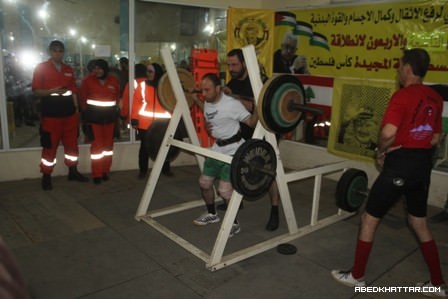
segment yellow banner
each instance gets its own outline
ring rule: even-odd
[[[419,47],[424,48],[431,54],[431,64],[425,82],[443,83],[447,82],[448,68],[448,23],[448,2],[443,0],[437,1],[422,1],[376,4],[372,5],[344,6],[333,8],[293,11],[299,24],[298,31],[300,35],[298,54],[306,56],[311,74],[338,77],[345,77],[387,79],[391,80],[395,79],[396,71],[403,49]],[[309,36],[305,34],[310,28],[313,35]],[[316,32],[318,39],[313,39]],[[328,48],[323,47],[327,42]]]
[[[387,81],[360,79],[336,78],[334,82],[330,133],[327,148],[330,153],[351,159],[373,162],[374,151],[377,146],[377,139],[382,118],[390,98],[396,88],[394,81]]]
[[[272,73],[272,62],[273,44],[274,12],[271,10],[261,10],[229,8],[227,14],[227,51],[228,51],[234,48],[241,48],[250,44],[254,45],[259,63],[261,73],[269,77]]]

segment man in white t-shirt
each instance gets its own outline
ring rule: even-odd
[[[240,127],[240,121],[254,128],[258,120],[257,113],[250,114],[240,101],[224,94],[221,89],[221,83],[219,77],[213,73],[208,73],[203,76],[201,82],[201,90],[204,101],[204,105],[203,109],[206,126],[209,133],[215,140],[211,150],[228,155],[233,155],[244,140],[241,136]],[[219,179],[218,192],[227,204],[231,197],[233,190],[230,180],[230,165],[221,161],[208,157],[205,159],[203,172],[199,179],[202,196],[206,204],[207,212],[202,215],[192,222],[196,225],[202,226],[212,223],[218,223],[220,220],[215,207],[214,181]],[[230,233],[230,238],[240,231],[239,222],[235,220]]]

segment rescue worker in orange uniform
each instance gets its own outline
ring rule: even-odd
[[[147,174],[148,169],[149,153],[145,146],[149,138],[148,131],[152,124],[159,119],[162,120],[166,120],[171,118],[171,114],[163,108],[159,101],[156,89],[160,78],[163,74],[163,70],[161,66],[155,62],[147,66],[147,80],[139,83],[134,92],[131,113],[131,125],[137,130],[141,140],[139,152],[139,178],[145,178]],[[169,161],[165,161],[162,171],[165,175],[171,176],[172,174],[169,168]]]
[[[83,119],[91,126],[91,132],[93,136],[90,136],[91,142],[91,146],[90,150],[91,156],[91,165],[93,182],[100,185],[102,181],[109,180],[110,169],[112,164],[113,150],[113,138],[115,122],[118,116],[118,110],[117,105],[120,95],[119,81],[115,77],[109,74],[109,67],[107,62],[101,58],[95,61],[93,72],[95,75],[87,76],[81,84],[80,96]]]
[[[68,180],[84,182],[90,180],[78,172],[77,168],[78,160],[78,140],[79,124],[78,103],[76,94],[77,90],[75,80],[75,75],[72,68],[64,63],[63,60],[65,49],[64,44],[58,40],[53,40],[49,46],[49,52],[50,58],[36,66],[33,74],[32,89],[35,96],[40,98],[41,102],[41,117],[40,138],[42,149],[40,168],[41,173],[43,174],[41,184],[43,190],[52,190],[51,174],[56,163],[56,155],[58,146],[61,141],[64,148],[64,162],[69,168]]]
[[[130,109],[129,90],[130,86],[128,81],[125,86],[123,92],[121,100],[120,118],[121,116],[122,120],[124,120],[128,122],[129,122],[130,114]],[[147,71],[147,67],[143,64],[139,63],[135,65],[134,70],[134,74],[135,78],[132,87],[135,90],[140,83],[143,82],[148,79],[146,71]]]

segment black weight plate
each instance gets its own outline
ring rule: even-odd
[[[262,125],[268,130],[275,133],[287,133],[294,130],[303,118],[303,113],[298,111],[286,109],[289,99],[290,101],[288,94],[292,92],[295,96],[296,104],[304,104],[305,98],[305,92],[303,86],[297,77],[290,75],[278,75],[270,79],[263,85],[257,107],[257,111]]]
[[[288,255],[292,255],[296,253],[297,251],[296,245],[295,247],[294,245],[287,243],[282,243],[277,246],[277,252],[279,252],[281,254]]]
[[[155,161],[167,129],[170,119],[159,119],[154,121],[150,127],[146,132],[148,138],[144,138],[145,141],[144,146],[149,154],[151,160]],[[171,145],[167,155],[166,160],[171,162],[176,159],[180,152],[180,149]],[[186,132],[182,121],[176,130],[175,139],[182,140],[186,136]]]
[[[367,196],[366,195],[368,191],[368,182],[366,173],[361,170],[352,168],[345,171],[342,175],[337,184],[336,191],[336,203],[337,207],[344,210],[349,212],[353,212],[359,209],[362,205]]]
[[[250,139],[243,143],[234,154],[231,164],[231,175],[230,179],[233,187],[236,191],[248,198],[259,198],[268,191],[276,175],[277,160],[275,150],[268,142],[258,139]]]

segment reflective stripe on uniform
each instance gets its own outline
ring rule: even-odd
[[[78,158],[77,156],[73,156],[66,154],[64,155],[65,159],[67,159],[71,161],[75,162],[79,159]]]
[[[167,119],[171,118],[171,114],[170,113],[166,111],[162,113],[162,112],[147,111],[146,108],[147,104],[145,91],[146,87],[146,81],[145,83],[144,81],[140,83],[143,102],[141,109],[140,109],[138,114],[145,117],[156,118],[162,118]]]
[[[112,156],[113,155],[113,151],[103,151],[103,155],[106,156]]]
[[[55,93],[51,93],[50,96],[68,96],[72,95],[72,91],[69,90],[64,93],[62,94]]]
[[[41,163],[46,166],[51,167],[55,165],[56,163],[56,159],[55,159],[51,162],[43,158],[41,158]]]
[[[91,154],[91,159],[94,160],[98,160],[104,157],[105,156],[101,153],[102,154]]]
[[[112,107],[116,105],[116,102],[114,101],[100,101],[91,99],[87,99],[87,104],[94,106],[103,107]]]

